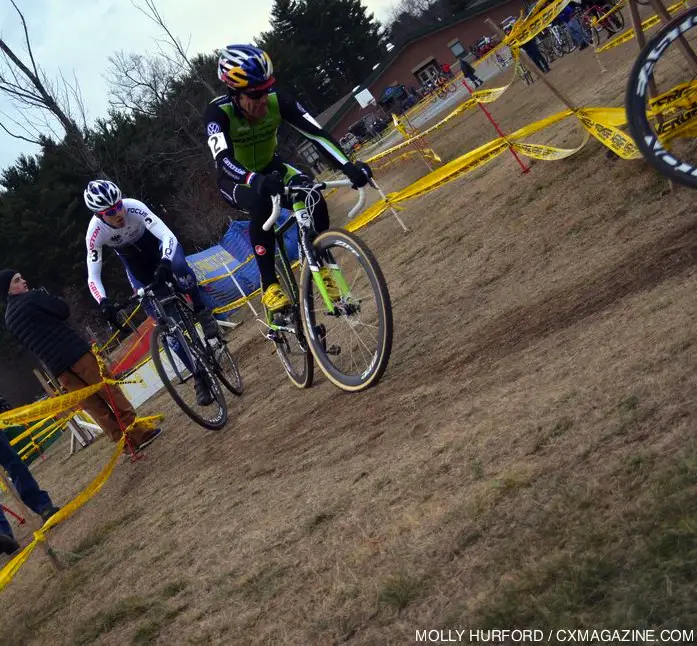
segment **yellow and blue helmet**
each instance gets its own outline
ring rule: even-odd
[[[269,88],[275,81],[273,74],[273,65],[268,55],[261,49],[251,45],[230,45],[221,50],[218,62],[218,78],[234,91],[261,90]]]

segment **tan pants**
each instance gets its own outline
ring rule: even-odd
[[[94,419],[108,437],[114,442],[118,442],[122,434],[122,429],[127,427],[136,419],[135,411],[119,387],[115,385],[109,385],[104,387],[96,393],[82,402],[82,406]],[[100,382],[101,378],[97,361],[94,355],[89,352],[81,356],[71,368],[58,376],[58,380],[67,391],[75,391]],[[148,429],[144,429],[136,427],[128,434],[136,445],[149,433]]]

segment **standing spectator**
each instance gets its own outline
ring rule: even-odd
[[[475,69],[463,56],[458,58],[463,74],[473,83],[476,88],[483,85],[483,81],[476,75]]]
[[[86,341],[67,323],[69,308],[66,302],[41,290],[30,290],[20,273],[12,269],[0,270],[0,299],[7,300],[5,319],[7,329],[46,366],[66,390],[73,391],[102,382],[98,363]],[[118,386],[110,385],[108,394],[105,387],[82,402],[82,406],[94,419],[113,442],[118,442],[122,436],[121,423],[124,428],[133,423],[136,416],[133,408]],[[161,428],[151,430],[137,425],[129,434],[134,450],[145,448],[160,434]]]
[[[566,24],[575,47],[578,47],[581,51],[590,45],[586,38],[579,21],[575,8],[580,4],[573,1],[562,10],[556,20],[563,24]]]
[[[0,465],[5,469],[24,504],[41,517],[44,522],[60,510],[55,506],[46,492],[40,489],[38,484],[24,462],[12,448],[4,431],[0,430]],[[18,550],[20,546],[15,539],[10,526],[1,507],[0,508],[0,553],[11,554]],[[11,406],[0,396],[0,413],[11,410]]]
[[[537,37],[532,39],[521,46],[522,48],[528,55],[536,66],[544,73],[547,73],[551,70],[547,61],[540,51],[537,44]]]

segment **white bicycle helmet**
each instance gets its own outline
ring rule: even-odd
[[[122,195],[120,190],[117,185],[110,181],[106,180],[94,180],[89,182],[83,194],[86,206],[93,212],[100,212],[114,205],[122,199]]]

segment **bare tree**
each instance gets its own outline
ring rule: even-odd
[[[165,59],[176,65],[185,64],[197,81],[207,88],[212,97],[219,95],[214,89],[199,72],[199,71],[192,63],[188,56],[188,45],[185,47],[180,39],[176,38],[167,25],[154,0],[143,0],[143,6],[134,1],[133,4],[138,10],[157,25],[158,25],[165,35],[165,40],[157,40],[159,52]],[[168,52],[164,45],[166,45],[173,54]]]
[[[168,98],[168,93],[172,88],[172,82],[180,71],[182,67],[170,59],[163,56],[145,56],[133,53],[127,54],[120,50],[115,56],[109,57],[110,66],[107,77],[110,84],[110,90],[109,95],[110,103],[116,110],[126,110],[151,116],[156,116],[158,106],[162,105]]]
[[[88,146],[77,122],[78,117],[86,130],[86,118],[83,98],[76,78],[69,82],[61,73],[60,80],[52,82],[35,61],[25,18],[14,0],[10,0],[21,20],[28,60],[22,60],[0,35],[0,92],[7,96],[18,111],[19,119],[0,112],[0,128],[12,137],[40,145],[45,138],[51,135],[58,139],[62,139],[55,127],[56,120],[64,130],[66,142],[82,163],[95,173],[98,169],[98,163]]]

